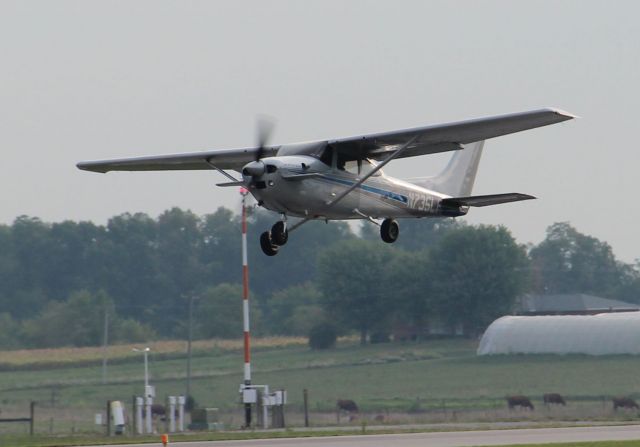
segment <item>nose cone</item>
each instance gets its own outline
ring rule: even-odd
[[[244,176],[259,177],[264,174],[265,170],[265,164],[261,161],[253,161],[244,166],[242,173]]]

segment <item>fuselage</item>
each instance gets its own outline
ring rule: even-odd
[[[265,165],[264,173],[248,182],[250,191],[262,206],[273,211],[291,216],[324,219],[400,218],[419,217],[448,217],[464,215],[467,211],[466,207],[446,208],[441,207],[441,200],[448,196],[399,179],[384,175],[381,170],[370,177],[337,203],[331,204],[339,195],[355,184],[376,166],[367,159],[357,163],[353,162],[350,166],[333,167],[314,157],[302,155],[292,155],[264,158],[259,162]]]

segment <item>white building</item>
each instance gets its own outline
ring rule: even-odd
[[[494,321],[487,329],[483,335],[477,351],[477,355],[508,354],[524,353],[531,354],[562,354],[577,353],[595,355],[624,354],[640,354],[640,312],[622,312],[620,313],[605,313],[594,315],[515,316],[504,316]]]

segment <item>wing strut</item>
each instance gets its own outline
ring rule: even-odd
[[[225,171],[219,168],[212,163],[211,163],[209,159],[205,159],[206,164],[208,165],[215,170],[219,172],[232,181],[234,186],[236,185],[240,185],[244,184],[244,182],[235,178],[231,175],[229,174]],[[228,184],[221,184],[218,186],[233,186],[229,184]]]
[[[387,164],[395,158],[399,156],[403,152],[418,138],[418,134],[409,140],[402,146],[379,164],[362,178],[327,204],[329,207],[333,206],[343,199],[351,192],[358,187]]]

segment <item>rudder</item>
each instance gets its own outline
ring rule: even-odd
[[[443,171],[438,175],[430,177],[411,179],[408,181],[422,187],[449,195],[453,197],[461,197],[470,196],[475,180],[485,140],[465,145],[463,149],[455,153]]]

